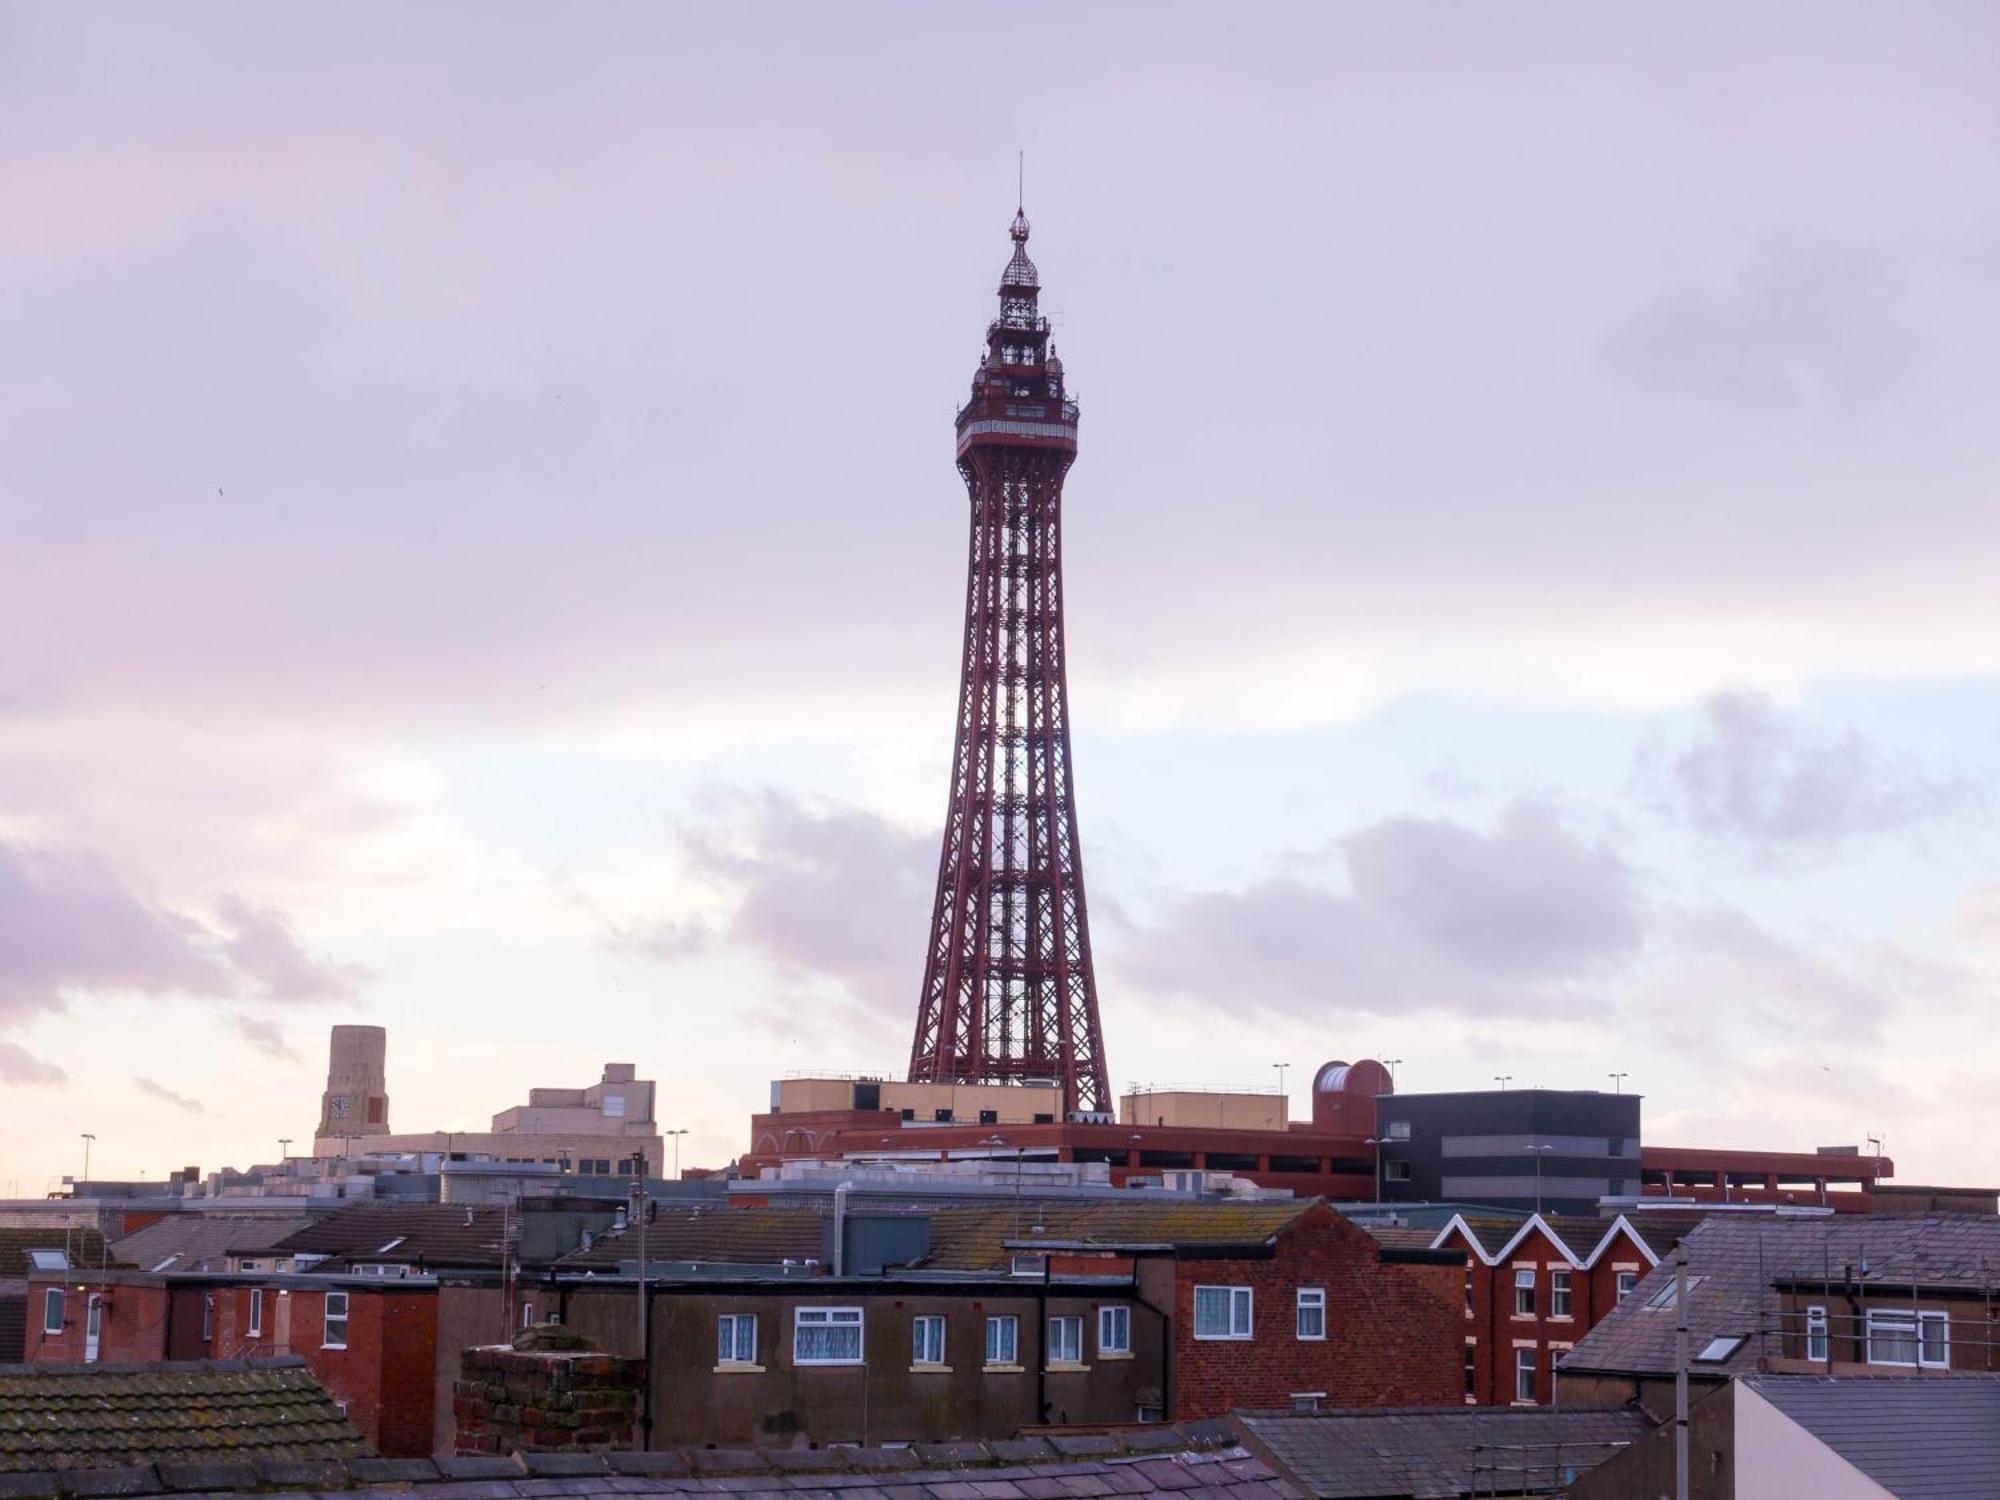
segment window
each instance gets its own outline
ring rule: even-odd
[[[262,1335],[264,1296],[263,1288],[254,1288],[250,1291],[248,1331],[249,1337],[256,1338]]]
[[[795,1310],[794,1361],[799,1364],[858,1364],[863,1358],[862,1312],[859,1308],[801,1308]]]
[[[1247,1287],[1213,1286],[1196,1286],[1194,1290],[1194,1336],[1198,1339],[1250,1339],[1252,1335],[1252,1289]]]
[[[349,1293],[329,1290],[324,1297],[323,1348],[345,1348],[348,1340],[349,1312]]]
[[[1048,1364],[1053,1365],[1074,1365],[1082,1363],[1082,1318],[1078,1316],[1053,1316],[1048,1319]]]
[[[985,1364],[990,1365],[1011,1366],[1018,1363],[1018,1318],[1010,1315],[989,1317],[986,1322]]]
[[[757,1356],[757,1317],[753,1314],[731,1314],[718,1317],[717,1364],[755,1364]]]
[[[523,1303],[522,1312],[522,1321],[521,1325],[524,1330],[534,1327],[535,1318],[535,1305],[531,1302]]]
[[[1164,1408],[1156,1405],[1141,1405],[1136,1408],[1136,1419],[1140,1424],[1164,1422],[1165,1418]]]
[[[1655,1311],[1672,1310],[1676,1304],[1676,1282],[1670,1275],[1658,1290],[1650,1296],[1644,1305],[1645,1309]],[[1700,1276],[1689,1275],[1687,1279],[1687,1287],[1691,1293],[1698,1287],[1704,1278]]]
[[[1406,1141],[1411,1139],[1411,1122],[1403,1120],[1389,1122],[1387,1128],[1387,1138],[1391,1140]]]
[[[1551,1317],[1568,1318],[1572,1313],[1572,1271],[1559,1269],[1550,1272],[1551,1290]]]
[[[1130,1308],[1123,1306],[1107,1306],[1098,1308],[1098,1350],[1100,1355],[1128,1354],[1131,1350],[1130,1333]]]
[[[1468,1342],[1464,1347],[1463,1363],[1464,1398],[1468,1401],[1475,1401],[1477,1397],[1477,1345]]]
[[[1922,1312],[1871,1310],[1866,1314],[1867,1362],[1871,1364],[1947,1368],[1949,1364],[1949,1334],[1948,1315],[1942,1312]]]
[[[919,1316],[912,1320],[912,1364],[942,1366],[945,1362],[946,1319],[942,1316]]]
[[[1473,1316],[1474,1310],[1473,1302],[1474,1294],[1474,1268],[1472,1259],[1468,1257],[1465,1264],[1464,1285],[1464,1312],[1467,1317]]]
[[[942,1108],[934,1111],[934,1118],[937,1123],[949,1123],[953,1121],[953,1110],[949,1108]]]
[[[1710,1339],[1694,1357],[1697,1362],[1717,1363],[1728,1361],[1747,1340],[1747,1335],[1719,1335]]]
[[[1324,1288],[1299,1288],[1296,1295],[1296,1337],[1302,1340],[1323,1340],[1326,1336],[1326,1294]]]
[[[1516,1348],[1515,1353],[1515,1401],[1521,1403],[1533,1404],[1536,1399],[1536,1351],[1531,1348]]]
[[[1384,1177],[1387,1182],[1407,1182],[1411,1180],[1411,1163],[1406,1160],[1388,1160],[1384,1166]]]
[[[1536,1308],[1535,1284],[1536,1274],[1532,1267],[1519,1267],[1514,1272],[1514,1316],[1518,1318],[1531,1318],[1535,1316]]]
[[[1616,1299],[1621,1304],[1636,1288],[1638,1277],[1636,1271],[1624,1270],[1616,1273]]]
[[[1806,1357],[1810,1360],[1825,1362],[1829,1357],[1828,1318],[1826,1309],[1822,1304],[1806,1308]]]
[[[1325,1392],[1299,1392],[1290,1394],[1291,1410],[1300,1413],[1313,1413],[1319,1411],[1321,1401],[1324,1397]]]
[[[982,1125],[993,1125],[998,1123],[998,1111],[991,1109],[981,1109],[978,1114],[978,1123]]]
[[[44,1301],[43,1331],[45,1335],[60,1335],[64,1327],[64,1294],[59,1288],[49,1288],[45,1290]]]
[[[1047,1264],[1047,1256],[1030,1253],[1014,1253],[1010,1260],[1010,1274],[1017,1277],[1030,1277],[1039,1278],[1044,1276]]]
[[[215,1293],[209,1292],[204,1294],[202,1304],[201,1338],[205,1342],[212,1342],[214,1335],[214,1323]]]

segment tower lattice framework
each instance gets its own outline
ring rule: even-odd
[[[957,463],[971,502],[963,659],[952,779],[910,1076],[913,1081],[1059,1082],[1068,1112],[1112,1108],[1093,970],[1070,750],[1061,564],[1061,506],[1064,478],[1077,453],[1078,405],[1068,398],[1046,318],[1038,313],[1039,277],[1026,251],[1029,221],[1018,211],[1011,228],[1014,250],[999,287],[1000,315],[990,325],[969,401],[956,417]]]

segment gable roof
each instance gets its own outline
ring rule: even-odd
[[[301,1356],[274,1359],[131,1365],[46,1364],[0,1367],[0,1471],[101,1468],[129,1464],[227,1458],[235,1460],[336,1458],[367,1453],[366,1443],[311,1374]]]
[[[1457,1213],[1433,1239],[1432,1248],[1444,1248],[1454,1234],[1465,1237],[1482,1263],[1492,1268],[1508,1260],[1531,1235],[1540,1234],[1578,1270],[1590,1268],[1622,1239],[1636,1246],[1650,1264],[1657,1264],[1660,1252],[1649,1237],[1623,1215],[1611,1220],[1574,1215],[1535,1214],[1523,1221]]]
[[[114,1267],[122,1264],[109,1250],[101,1234],[94,1228],[33,1227],[28,1228],[0,1228],[0,1278],[22,1278],[32,1269],[31,1250],[69,1250],[71,1266],[96,1268],[108,1265]]]
[[[1233,1419],[1250,1447],[1314,1500],[1356,1500],[1360,1497],[1458,1497],[1471,1493],[1552,1493],[1565,1472],[1591,1469],[1653,1430],[1655,1423],[1639,1408],[1457,1408],[1393,1408],[1273,1413],[1238,1412]]]
[[[427,1269],[499,1267],[501,1261],[504,1215],[502,1207],[437,1204],[358,1203],[315,1220],[276,1242],[230,1245],[232,1251],[283,1256],[306,1254],[327,1257],[316,1269],[330,1272],[357,1263],[386,1262],[419,1265]]]
[[[1862,1287],[1907,1288],[1914,1282],[1978,1289],[2000,1283],[2000,1218],[1984,1215],[1879,1216],[1857,1214],[1821,1217],[1716,1216],[1703,1219],[1681,1241],[1688,1261],[1690,1335],[1696,1350],[1720,1335],[1749,1335],[1728,1359],[1696,1370],[1728,1373],[1754,1368],[1761,1352],[1759,1333],[1777,1329],[1779,1306],[1775,1282],[1828,1278],[1838,1284],[1851,1266]],[[1676,1317],[1672,1305],[1648,1306],[1655,1296],[1669,1293],[1674,1273],[1673,1261],[1664,1259],[1642,1279],[1634,1294],[1613,1310],[1560,1360],[1560,1369],[1662,1374],[1672,1373]]]
[[[221,1270],[230,1251],[261,1251],[316,1222],[311,1215],[227,1215],[202,1213],[168,1215],[114,1242],[111,1250],[120,1262],[143,1271],[176,1272]]]
[[[824,1213],[815,1207],[732,1207],[725,1204],[682,1207],[661,1204],[646,1226],[646,1256],[649,1263],[680,1262],[711,1264],[768,1265],[824,1257]],[[615,1270],[621,1262],[637,1262],[639,1236],[630,1228],[610,1231],[595,1239],[590,1248],[574,1250],[556,1261],[563,1270]]]
[[[1888,1491],[1911,1500],[1975,1499],[1993,1494],[1994,1476],[2000,1473],[2000,1375],[1826,1377],[1751,1374],[1742,1383]]]

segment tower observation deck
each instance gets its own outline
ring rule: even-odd
[[[970,529],[963,654],[951,784],[910,1075],[913,1081],[1012,1082],[1051,1080],[1060,1085],[1067,1112],[1112,1110],[1090,946],[1069,737],[1060,527],[1063,482],[1077,451],[1078,413],[1039,306],[1039,275],[1027,252],[1029,220],[1018,210],[1010,230],[1014,248],[999,285],[999,314],[990,325],[969,400],[956,414],[957,466],[968,490]]]

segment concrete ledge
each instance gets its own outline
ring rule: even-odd
[[[346,1461],[349,1477],[356,1484],[417,1484],[435,1481],[441,1476],[435,1464],[428,1458],[353,1457]]]
[[[256,1471],[251,1462],[218,1460],[214,1461],[162,1462],[156,1466],[162,1484],[167,1490],[180,1492],[223,1491],[255,1488],[258,1482]]]
[[[151,1464],[140,1464],[94,1469],[74,1469],[58,1471],[64,1494],[81,1497],[117,1497],[158,1494],[161,1489],[160,1479]]]

